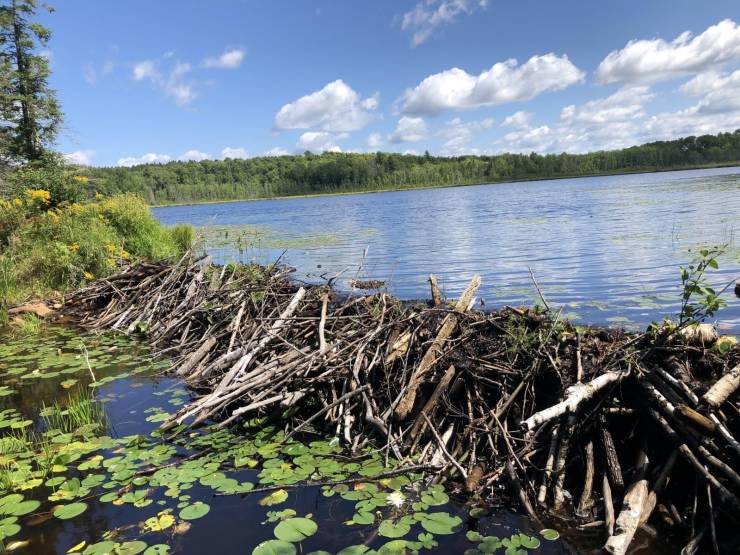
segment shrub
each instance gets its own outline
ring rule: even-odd
[[[191,245],[193,232],[189,226],[180,226],[171,229],[163,227],[151,214],[145,203],[138,196],[127,194],[88,204],[64,203],[45,210],[43,189],[29,194],[21,201],[3,201],[13,210],[3,211],[0,217],[0,299],[14,299],[31,294],[47,295],[52,291],[63,291],[91,279],[111,274],[119,265],[132,258],[156,260],[178,257]]]
[[[11,193],[16,197],[22,197],[26,190],[42,190],[49,192],[48,208],[67,203],[81,202],[88,197],[89,181],[85,175],[79,175],[78,171],[65,164],[63,159],[58,154],[47,153],[42,160],[30,164],[19,169],[9,177]]]

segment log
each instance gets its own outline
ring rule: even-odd
[[[430,274],[428,279],[429,279],[431,291],[432,302],[432,306],[436,307],[441,306],[443,302],[441,293],[439,289],[437,277],[433,274]]]
[[[645,477],[649,461],[643,448],[638,455],[635,480],[628,488],[624,496],[621,509],[615,523],[614,533],[610,535],[604,547],[604,551],[612,555],[625,555],[637,529],[648,497],[648,483]]]
[[[608,478],[606,473],[604,473],[602,479],[602,491],[605,515],[605,525],[608,536],[612,536],[614,532],[615,516],[611,489]]]
[[[451,365],[439,381],[432,394],[427,401],[415,420],[409,433],[409,444],[413,443],[425,424],[427,415],[432,416],[441,397],[445,393],[457,370]]]
[[[702,398],[709,406],[715,409],[719,408],[740,386],[740,364],[733,368],[713,385],[704,395]]]
[[[586,383],[577,383],[566,389],[565,395],[565,399],[559,403],[536,413],[522,422],[522,426],[525,431],[531,431],[545,423],[566,413],[574,413],[582,403],[592,398],[602,389],[612,384],[617,383],[629,375],[629,370],[617,370],[604,373],[591,381]]]
[[[594,463],[594,453],[593,442],[589,439],[584,449],[584,455],[586,467],[586,472],[584,480],[584,485],[579,502],[577,511],[582,516],[586,516],[593,506],[592,491],[595,468]]]
[[[453,332],[458,322],[457,313],[465,312],[474,299],[475,294],[482,283],[479,275],[475,275],[466,289],[457,301],[454,312],[447,315],[444,319],[437,335],[409,380],[405,393],[401,397],[394,411],[397,418],[401,420],[405,419],[413,407],[416,397],[417,390],[427,372],[432,368],[438,358],[444,343]]]

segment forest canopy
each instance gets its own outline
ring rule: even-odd
[[[151,204],[166,203],[268,198],[282,196],[352,192],[453,185],[610,174],[740,164],[740,129],[734,132],[655,142],[623,149],[582,154],[504,154],[483,156],[436,157],[426,153],[422,156],[380,152],[364,154],[352,153],[325,153],[318,155],[307,152],[302,155],[149,164],[130,167],[89,168],[91,181],[96,190],[105,194],[124,192],[139,193]]]

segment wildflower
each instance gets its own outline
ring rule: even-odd
[[[99,200],[105,197],[100,193],[96,191],[95,195],[95,199],[98,200]]]
[[[90,280],[94,278],[94,276],[92,273],[85,271],[87,272],[84,272],[83,276],[85,280]]]
[[[90,180],[89,179],[87,176],[83,176],[79,175],[77,176],[73,176],[73,179],[79,183],[85,184],[86,183]]]
[[[25,192],[26,195],[31,202],[39,202],[42,204],[48,204],[51,199],[51,192],[41,189],[27,189]]]
[[[130,254],[126,251],[122,249],[121,248],[120,254],[120,258],[125,259],[123,260],[128,260],[130,256]]]
[[[403,506],[406,500],[405,496],[402,492],[398,491],[393,491],[392,493],[388,494],[387,499],[387,504],[394,507],[399,508]]]
[[[113,254],[117,252],[118,248],[115,245],[111,244],[106,244],[105,246],[107,251],[109,254]]]
[[[79,250],[80,247],[79,244],[80,243],[74,242],[68,246],[69,249],[75,252]]]

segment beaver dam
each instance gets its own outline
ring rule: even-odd
[[[175,264],[138,264],[79,290],[68,299],[64,311],[84,327],[145,334],[155,352],[175,362],[169,371],[188,383],[195,396],[161,425],[173,435],[210,421],[225,426],[261,415],[284,427],[286,437],[328,433],[339,438],[351,454],[369,446],[401,464],[380,477],[413,470],[470,498],[472,504],[507,503],[520,507],[534,522],[559,529],[567,541],[569,534],[589,535],[591,545],[612,553],[627,553],[636,533],[663,534],[684,546],[684,552],[737,552],[740,542],[736,529],[740,516],[740,413],[734,394],[740,384],[740,346],[720,340],[709,326],[674,327],[665,325],[640,333],[572,325],[549,311],[508,307],[489,313],[473,309],[480,280],[476,275],[459,299],[446,303],[431,276],[431,302],[405,303],[383,292],[347,297],[327,285],[304,285],[290,278],[290,269],[274,266],[217,266],[188,256]]]

